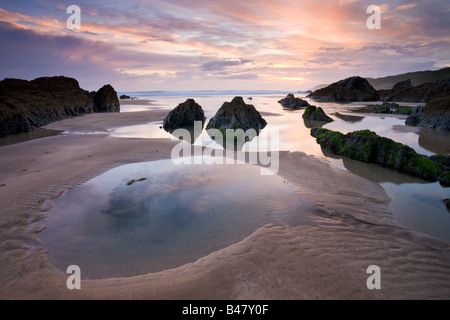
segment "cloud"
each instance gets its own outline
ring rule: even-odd
[[[407,4],[396,7],[395,10],[407,10],[413,8],[414,8],[419,4],[415,3],[409,3],[411,4]]]
[[[252,60],[247,59],[243,59],[233,60],[228,59],[224,60],[216,60],[205,63],[201,65],[201,69],[204,71],[220,71],[225,69],[229,67],[231,67],[243,65],[252,62]]]
[[[402,71],[413,71],[426,66],[433,67],[447,64],[450,50],[450,6],[448,0],[436,0],[432,2],[421,0],[406,4],[401,0],[392,0],[382,6],[382,29],[374,31],[366,28],[368,0],[313,1],[267,0],[240,1],[198,0],[134,0],[114,2],[77,0],[82,10],[82,30],[69,32],[65,27],[66,14],[64,5],[51,5],[38,1],[0,2],[0,41],[6,45],[0,54],[0,72],[2,76],[29,78],[50,74],[62,74],[77,77],[84,86],[99,87],[105,82],[115,82],[126,89],[131,88],[174,89],[192,87],[202,90],[204,85],[235,86],[237,78],[250,87],[265,86],[269,88],[296,88],[299,79],[303,77],[307,89],[309,84],[329,82],[353,75],[380,76]]]

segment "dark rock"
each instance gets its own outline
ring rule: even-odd
[[[127,95],[124,94],[120,96],[119,99],[124,100],[131,99],[131,97]]]
[[[405,107],[400,107],[397,103],[385,101],[380,105],[378,104],[373,107],[372,106],[371,113],[390,114],[394,114],[411,115],[413,111],[411,108]]]
[[[118,98],[117,93],[111,85],[107,84],[100,89],[96,94],[93,101],[94,105],[94,112],[120,112],[120,103]]]
[[[415,112],[405,121],[406,125],[433,128],[450,131],[450,94],[441,96],[428,102],[423,108],[417,108]]]
[[[306,101],[299,98],[294,97],[294,95],[292,94],[288,94],[284,99],[277,101],[284,107],[282,108],[293,109],[299,109],[301,108],[310,106],[310,104]]]
[[[215,115],[209,122],[206,128],[209,136],[215,141],[227,149],[241,150],[246,142],[250,141],[260,134],[259,133],[267,124],[267,123],[253,105],[246,104],[241,97],[236,97],[230,102],[225,102]],[[227,131],[232,128],[231,132]]]
[[[0,82],[0,136],[28,132],[35,128],[60,120],[70,117],[85,114],[93,113],[92,103],[86,91],[80,88],[77,80],[70,78],[60,76],[58,77],[44,77],[29,81],[17,79],[5,79]]]
[[[412,114],[406,119],[405,124],[409,126],[417,126],[420,122],[423,112],[423,107],[416,107],[414,111],[412,111]]]
[[[326,114],[321,107],[312,106],[308,106],[310,107],[307,107],[302,117],[303,119],[324,122],[330,122],[334,121],[333,119],[326,115]]]
[[[379,98],[379,94],[370,84],[366,79],[357,76],[345,79],[332,84],[326,87],[315,91],[308,96],[312,98],[317,99],[328,101],[344,102],[357,101],[377,101]]]
[[[429,158],[434,162],[444,171],[450,171],[450,155],[433,155]]]
[[[201,121],[203,126],[206,120],[203,109],[200,105],[196,103],[194,99],[189,99],[179,105],[166,115],[163,121],[163,128],[167,131],[178,128],[194,126],[194,121]]]
[[[380,99],[384,100],[402,102],[421,103],[425,103],[433,99],[437,98],[446,92],[450,91],[450,78],[432,82],[428,82],[415,87],[395,87],[389,90],[379,90]]]
[[[444,184],[450,186],[450,171],[446,171],[442,173],[438,178],[439,182],[442,184]]]
[[[381,113],[386,114],[391,113],[391,108],[398,108],[399,106],[398,104],[389,102],[384,102],[380,105],[378,104],[373,107],[372,106],[371,112],[374,113]]]
[[[450,211],[450,199],[446,199],[443,201],[449,213]]]
[[[402,81],[395,84],[392,89],[395,90],[408,89],[413,88],[413,86],[410,79],[407,79],[409,80]]]
[[[236,97],[230,102],[225,102],[217,112],[215,116],[210,120],[206,128],[207,129],[215,128],[220,130],[233,129],[243,129],[245,132],[249,129],[262,130],[267,124],[267,123],[253,105],[245,104],[244,100],[240,97]]]
[[[322,128],[315,128],[311,130],[311,135],[315,137],[322,148],[326,148],[337,154],[368,163],[374,163],[418,176],[423,178],[435,180],[442,174],[442,170],[433,160],[426,156],[418,154],[411,148],[387,138],[378,136],[377,134],[368,130],[356,131],[345,135],[341,133]]]

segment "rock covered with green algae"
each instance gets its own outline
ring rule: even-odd
[[[326,122],[333,122],[334,120],[328,116],[326,114],[321,107],[317,107],[312,105],[307,107],[303,115],[303,119],[308,120]]]
[[[311,134],[323,148],[329,149],[335,153],[353,159],[369,163],[374,163],[391,168],[419,176],[427,179],[438,180],[443,171],[441,167],[437,164],[429,157],[416,153],[412,148],[384,137],[379,136],[375,133],[368,130],[357,131],[346,134],[322,128],[312,128]]]

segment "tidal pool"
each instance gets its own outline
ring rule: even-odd
[[[265,224],[295,225],[311,223],[310,214],[323,210],[299,194],[296,186],[288,183],[278,176],[262,176],[259,167],[246,164],[222,165],[176,165],[169,160],[123,165],[107,172],[68,192],[55,200],[53,208],[48,212],[45,230],[39,235],[51,263],[64,272],[69,265],[78,265],[81,269],[82,278],[95,279],[138,275],[176,267],[196,260],[210,253],[240,241]]]

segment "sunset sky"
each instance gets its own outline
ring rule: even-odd
[[[333,82],[350,76],[379,77],[413,71],[439,69],[450,65],[450,0],[412,1],[341,0],[331,1],[303,0],[159,0],[141,1],[137,0],[117,1],[74,0],[68,1],[0,1],[0,78],[20,78],[29,80],[42,76],[64,75],[76,78],[84,89],[96,90],[108,82],[120,91],[185,90],[307,90],[319,84]],[[77,4],[81,9],[81,30],[68,30],[66,21],[70,14],[66,13],[67,6]],[[370,16],[366,11],[370,4],[381,6],[381,30],[369,30],[365,23]]]

